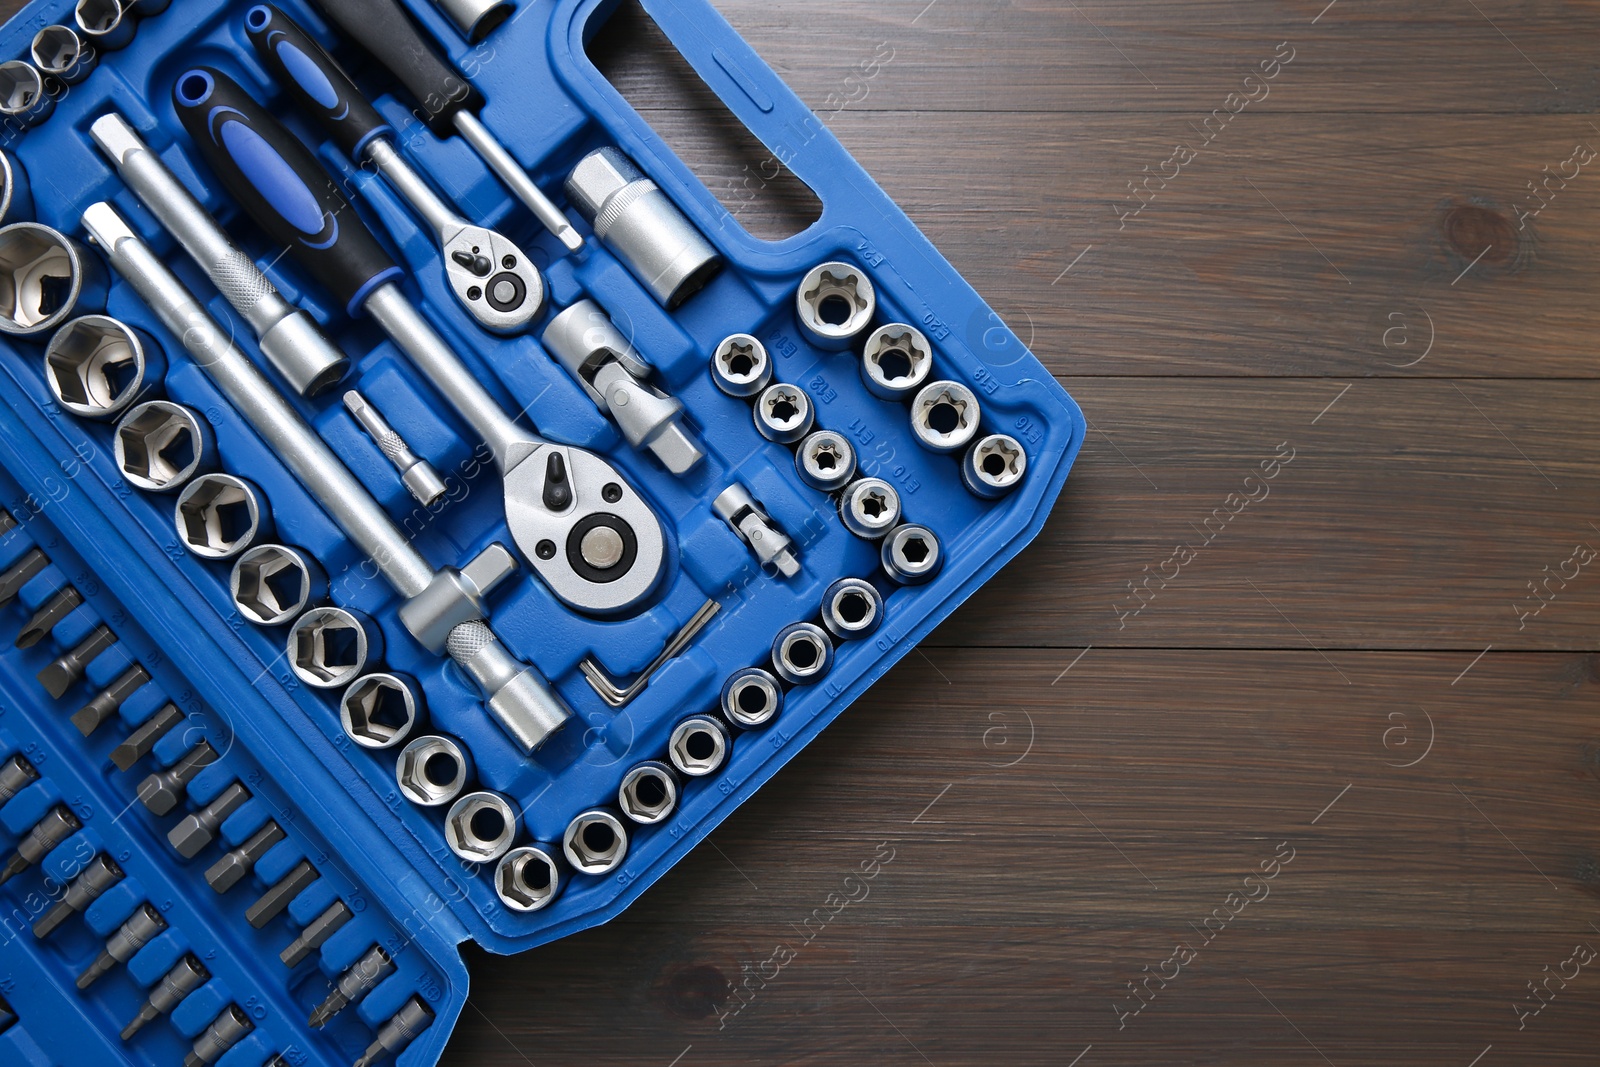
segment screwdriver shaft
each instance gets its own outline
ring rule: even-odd
[[[562,244],[570,252],[580,251],[585,241],[556,205],[547,198],[522,167],[472,113],[463,109],[455,113],[452,118],[455,128],[513,193]]]

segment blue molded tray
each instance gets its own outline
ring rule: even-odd
[[[643,6],[712,90],[823,202],[819,221],[780,243],[752,238],[591,64],[583,48],[617,0],[530,0],[483,44],[469,47],[430,3],[407,4],[490,101],[480,117],[557,201],[565,171],[589,149],[615,143],[638,163],[727,258],[727,269],[679,311],[666,313],[598,243],[569,259],[458,140],[439,142],[413,119],[384,72],[336,37],[308,3],[280,2],[342,60],[400,133],[406,154],[450,191],[464,214],[502,230],[540,262],[556,308],[588,295],[604,306],[686,406],[710,456],[681,481],[632,450],[531,335],[505,341],[477,331],[442,286],[430,242],[390,190],[322,148],[322,160],[361,189],[360,209],[415,273],[404,286],[511,410],[524,409],[549,437],[601,451],[647,494],[670,529],[676,556],[659,596],[634,617],[603,622],[574,615],[527,576],[495,594],[492,621],[510,650],[552,679],[577,716],[530,758],[494,727],[455,668],[421,650],[397,620],[398,600],[125,285],[113,284],[106,310],[154,335],[168,356],[165,395],[203,413],[216,434],[221,469],[249,476],[269,500],[280,540],[310,550],[330,572],[334,602],[368,613],[384,631],[386,666],[418,680],[431,726],[470,747],[481,786],[509,795],[523,810],[522,840],[555,841],[576,812],[611,801],[628,766],[663,754],[667,732],[686,715],[713,709],[722,680],[739,667],[762,664],[780,627],[815,616],[822,589],[839,576],[877,577],[887,596],[887,623],[871,640],[843,646],[823,683],[792,691],[774,725],[735,737],[731,759],[714,779],[690,781],[672,821],[635,830],[626,863],[609,877],[576,876],[554,905],[526,916],[500,906],[485,871],[457,861],[443,844],[440,811],[409,806],[394,787],[394,754],[356,748],[339,729],[336,695],[300,686],[282,662],[283,631],[253,628],[230,605],[226,565],[187,555],[172,530],[171,499],[131,490],[112,461],[109,426],[76,421],[53,404],[39,368],[43,340],[0,343],[0,500],[21,524],[0,539],[0,569],[37,544],[53,561],[0,616],[5,637],[67,581],[87,601],[38,648],[0,651],[0,759],[21,750],[44,776],[0,811],[0,852],[7,854],[51,803],[70,803],[85,829],[0,892],[0,995],[18,1018],[0,1033],[0,1063],[173,1064],[230,999],[252,1016],[257,1030],[219,1061],[227,1067],[255,1067],[280,1051],[291,1064],[348,1065],[409,996],[422,995],[438,1019],[398,1060],[408,1066],[435,1062],[468,994],[456,944],[469,938],[498,953],[517,952],[610,919],[641,893],[1039,532],[1084,437],[1084,420],[1073,401],[806,108],[704,1],[645,0]],[[169,103],[176,74],[197,61],[228,70],[314,146],[322,142],[259,68],[241,25],[247,2],[180,0],[61,96],[49,120],[5,143],[31,175],[37,219],[80,238],[83,207],[110,198],[240,339],[250,334],[124,188],[84,132],[110,106],[129,119],[292,299],[311,310],[353,360],[352,377],[457,490],[437,514],[414,507],[388,465],[333,398],[296,404],[437,565],[455,564],[507,534],[495,476],[469,434],[371,323],[351,320],[239,215],[187,141]],[[956,460],[915,446],[903,409],[863,390],[853,355],[812,349],[794,322],[793,292],[807,268],[833,258],[858,263],[874,280],[881,322],[913,322],[934,341],[937,375],[967,383],[982,400],[985,428],[1012,433],[1029,449],[1028,476],[1010,497],[983,502],[961,487]],[[747,404],[717,392],[706,371],[709,351],[732,331],[756,333],[775,356],[777,376],[810,392],[820,425],[850,434],[867,472],[899,487],[907,518],[935,529],[948,560],[932,584],[901,588],[882,580],[875,546],[847,533],[828,498],[798,481],[790,450],[756,434]],[[172,823],[238,779],[255,797],[222,827],[229,848],[272,816],[289,834],[243,885],[220,897],[201,878],[218,845],[185,862],[164,840]],[[765,575],[709,504],[734,479],[745,483],[800,546],[804,571],[791,581]],[[129,878],[43,942],[20,928],[53,885],[102,849],[121,861]],[[583,681],[576,664],[591,653],[615,676],[635,674],[709,596],[723,610],[625,709],[610,710]],[[323,1031],[307,1030],[304,1018],[344,968],[376,941],[394,954],[399,971]],[[188,806],[158,819],[133,800],[139,778],[174,761],[202,734],[226,754],[191,784]],[[163,910],[171,930],[82,995],[72,981],[140,900]],[[125,1045],[115,1033],[184,949],[206,960],[214,980]],[[121,639],[60,702],[49,700],[32,675],[103,619]],[[153,676],[112,721],[84,740],[67,717],[134,660]],[[127,774],[105,762],[112,746],[169,699],[188,720]],[[323,876],[261,932],[244,922],[245,906],[303,857]],[[311,959],[286,971],[277,952],[337,896],[358,915]],[[0,29],[0,58],[24,55],[37,28],[70,17],[71,0],[37,0]]]

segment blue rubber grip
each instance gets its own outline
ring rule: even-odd
[[[238,202],[272,238],[288,247],[298,262],[341,301],[352,316],[358,315],[365,300],[377,287],[404,276],[308,149],[226,74],[211,68],[195,67],[179,76],[172,92],[178,115],[212,170]]]

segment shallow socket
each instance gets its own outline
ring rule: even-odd
[[[545,907],[558,897],[565,882],[564,871],[554,855],[543,846],[523,846],[511,850],[501,860],[495,872],[495,888],[500,899],[509,909],[521,913],[535,912]]]
[[[260,491],[253,484],[233,475],[222,473],[208,473],[193,479],[180,491],[175,508],[175,524],[179,536],[190,551],[201,558],[216,560],[231,559],[252,545],[264,531],[268,517]]]
[[[874,540],[882,538],[900,522],[901,506],[897,491],[884,480],[876,478],[862,478],[850,484],[840,498],[839,508],[842,522],[850,532],[863,539]]]
[[[828,262],[813,268],[805,275],[796,293],[796,309],[802,332],[814,345],[825,350],[838,351],[848,348],[871,322],[876,310],[875,290],[871,282],[862,271],[846,263]]]
[[[782,709],[783,695],[777,678],[768,671],[754,667],[743,669],[730,676],[721,690],[720,707],[725,717],[736,725],[748,729],[760,728],[771,722]]]
[[[368,662],[381,658],[378,632],[363,615],[335,606],[321,606],[305,612],[288,631],[287,652],[292,670],[301,681],[315,688],[330,689],[341,688],[362,674]]]
[[[668,746],[669,759],[673,767],[683,774],[692,777],[706,776],[718,770],[726,760],[729,746],[729,737],[726,727],[719,721],[708,716],[693,716],[679,723],[671,733]]]
[[[631,768],[625,775],[619,787],[618,798],[622,813],[637,824],[657,824],[670,817],[678,802],[678,784],[676,776],[670,767],[658,761],[648,761]]]
[[[320,565],[302,550],[278,544],[261,544],[248,549],[236,560],[230,576],[230,590],[235,607],[246,618],[257,625],[271,626],[289,623],[312,603],[326,597],[327,581]]]
[[[111,419],[127,409],[148,385],[159,383],[164,374],[164,360],[159,349],[146,334],[108,316],[93,313],[69,321],[56,331],[46,347],[44,365],[46,380],[56,401],[69,413],[81,418],[100,420]]]
[[[773,643],[771,653],[775,674],[792,685],[811,684],[825,675],[832,665],[833,653],[832,643],[826,632],[815,624],[803,622],[789,625],[779,632]]]
[[[402,793],[411,802],[424,807],[436,807],[450,803],[460,795],[471,773],[471,765],[462,748],[452,739],[435,734],[414,739],[402,751],[396,765],[397,782]]]
[[[935,577],[942,565],[942,548],[936,535],[925,526],[907,523],[897,527],[882,543],[880,554],[883,568],[892,579],[900,584],[913,585],[924,583]]]
[[[854,478],[857,466],[856,456],[853,447],[845,436],[833,430],[818,430],[806,436],[797,449],[795,462],[798,475],[808,486],[821,492],[830,493],[841,489]]]
[[[508,852],[515,837],[518,823],[517,815],[509,800],[499,794],[487,791],[478,791],[461,796],[450,808],[445,821],[445,835],[448,846],[457,857],[472,863],[486,863],[499,859]]]
[[[629,842],[626,829],[616,817],[603,809],[591,809],[576,816],[569,824],[563,836],[563,852],[575,871],[591,875],[603,875],[620,866],[627,854]]]
[[[27,337],[52,331],[78,311],[100,311],[104,306],[107,280],[101,261],[77,242],[51,228],[35,222],[17,222],[0,229],[0,332]],[[0,94],[5,89],[0,79]]]
[[[884,615],[884,603],[877,589],[864,579],[844,578],[832,583],[823,594],[821,616],[824,625],[831,635],[840,640],[855,640],[867,637],[881,625]]]
[[[981,414],[976,395],[964,385],[951,381],[938,381],[923,387],[912,401],[911,418],[913,432],[921,446],[936,453],[953,453],[965,449],[977,434]]]
[[[754,397],[769,385],[773,373],[771,359],[763,343],[751,334],[732,334],[721,342],[712,355],[711,370],[714,383],[725,394],[738,398]]]
[[[869,392],[885,400],[900,400],[912,394],[926,383],[932,369],[932,350],[925,336],[920,330],[906,324],[891,324],[876,329],[868,338],[863,348],[861,370],[864,383]]]
[[[1025,450],[1015,438],[1004,434],[990,434],[975,442],[968,450],[963,460],[962,471],[963,482],[970,491],[981,498],[996,499],[1008,493],[1020,483],[1026,471],[1027,459]]]
[[[413,730],[418,719],[418,700],[414,681],[402,676],[387,672],[373,672],[358,678],[343,694],[340,705],[341,723],[347,735],[361,747],[373,750],[389,749],[403,743]]]

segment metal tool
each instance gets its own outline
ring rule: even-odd
[[[50,561],[43,551],[37,548],[30,548],[14,563],[0,574],[0,607],[7,605],[17,597],[24,586],[50,565]]]
[[[12,755],[0,764],[0,807],[1,809],[25,788],[39,779],[40,775],[31,762],[18,752]]]
[[[881,326],[870,334],[862,351],[861,376],[868,391],[882,399],[893,401],[902,400],[917,391],[927,381],[932,369],[932,349],[925,335],[913,326],[898,323]]]
[[[184,859],[192,859],[215,840],[222,823],[252,797],[250,791],[235,781],[211,801],[188,815],[168,832],[168,841]]]
[[[168,928],[167,922],[151,904],[144,903],[139,905],[107,940],[102,951],[76,979],[76,987],[81,991],[86,990],[118,964],[125,963],[157,936]]]
[[[241,844],[223,855],[205,873],[206,882],[219,894],[227,892],[253,871],[256,865],[272,847],[284,840],[286,835],[277,822],[269,819],[264,825]]]
[[[883,569],[894,581],[907,585],[923,584],[936,576],[943,564],[943,551],[937,536],[927,526],[905,523],[895,528],[882,542],[880,552]]]
[[[38,863],[49,853],[83,827],[76,815],[63,805],[57,804],[50,809],[23,837],[13,854],[0,873],[0,885]]]
[[[675,309],[709,282],[723,267],[722,257],[657,185],[617,148],[608,146],[591,152],[578,163],[566,180],[566,191],[575,208],[594,226],[595,236],[623,262],[665,308]]]
[[[15,222],[0,229],[0,333],[28,337],[50,332],[77,312],[103,310],[108,283],[101,262],[75,241],[47,226],[33,222]],[[0,95],[5,91],[0,79]]]
[[[27,128],[45,121],[53,111],[56,99],[46,89],[42,72],[32,64],[23,60],[10,60],[0,64],[0,116],[13,128]]]
[[[36,33],[30,46],[30,55],[35,66],[45,75],[56,78],[66,85],[76,84],[88,76],[98,61],[98,54],[91,49],[86,48],[82,39],[72,27],[56,24],[45,26]]]
[[[189,352],[329,515],[407,602],[399,611],[402,621],[423,646],[436,654],[449,653],[480,688],[491,716],[526,751],[532,751],[570,716],[569,709],[536,671],[517,662],[485,624],[487,592],[511,573],[516,563],[502,547],[493,545],[462,569],[433,569],[388,516],[250,360],[231,343],[189,293],[108,204],[91,205],[83,220],[116,268],[170,330],[182,337]]]
[[[64,585],[54,593],[38,608],[19,632],[14,644],[16,648],[23,649],[32,647],[49,635],[57,624],[84,602],[82,596],[72,585]]]
[[[398,1057],[417,1037],[433,1023],[435,1015],[418,996],[411,996],[399,1011],[380,1027],[374,1040],[354,1063],[353,1067],[372,1067],[385,1053]]]
[[[140,759],[149,754],[160,740],[185,718],[171,702],[163,705],[113,750],[109,759],[118,770],[127,771]]]
[[[863,271],[847,263],[829,262],[813,267],[804,277],[796,292],[796,310],[802,333],[818,348],[833,351],[848,349],[870,324],[876,311],[875,287]]]
[[[469,43],[478,44],[510,17],[516,10],[515,5],[505,0],[434,0],[434,4],[451,19]]]
[[[795,544],[775,523],[742,485],[734,483],[713,499],[713,509],[748,546],[763,566],[770,565],[785,577],[793,577],[801,571]]]
[[[134,5],[117,0],[77,0],[74,10],[74,19],[77,30],[86,42],[98,52],[105,53],[123,48],[133,39],[135,32],[135,20]]]
[[[347,735],[361,747],[373,750],[389,749],[401,744],[408,738],[418,719],[419,703],[414,680],[388,672],[373,672],[361,676],[347,688],[340,701],[341,723]]]
[[[796,469],[802,481],[812,488],[825,493],[839,491],[855,477],[857,462],[855,450],[847,438],[836,431],[823,429],[812,432],[803,439],[797,449],[795,459]]]
[[[378,115],[341,67],[295,21],[272,4],[252,6],[243,21],[259,58],[276,80],[358,166],[370,164],[428,227],[439,247],[447,284],[458,303],[485,329],[502,335],[523,331],[543,309],[546,289],[537,269],[522,250],[503,235],[465,219],[438,195],[426,178],[407,163],[397,148],[395,130]]]
[[[180,1003],[211,978],[210,973],[193,954],[186,954],[156,983],[138,1013],[120,1033],[121,1040],[126,1043],[148,1023],[170,1012]]]
[[[0,537],[16,528],[18,523],[15,517],[8,511],[0,507]]]
[[[113,434],[114,455],[121,474],[135,487],[157,493],[177,492],[195,475],[215,464],[214,440],[209,425],[200,414],[185,406],[166,400],[154,400],[141,403],[129,410],[118,423]]]
[[[321,565],[303,550],[279,544],[260,544],[248,549],[239,556],[230,573],[230,592],[235,608],[246,618],[259,626],[275,626],[290,622],[309,606],[326,598],[328,589],[327,577]]]
[[[834,651],[831,639],[821,627],[809,622],[798,622],[785,627],[779,631],[772,644],[771,656],[776,675],[792,685],[807,685],[815,682],[828,672],[832,665]]]
[[[657,824],[669,818],[678,805],[679,789],[676,773],[667,765],[657,761],[647,761],[631,768],[624,776],[618,791],[618,803],[625,816],[637,823],[648,825]]]
[[[682,774],[692,777],[703,777],[717,771],[726,760],[731,743],[727,729],[719,720],[705,715],[696,715],[683,720],[675,726],[669,737],[668,754],[672,766]]]
[[[476,113],[485,103],[483,96],[444,61],[404,7],[393,0],[318,0],[318,4],[343,31],[376,58],[403,84],[420,107],[419,117],[440,139],[459,133],[499,178],[570,253],[583,248],[583,239],[558,208],[543,194],[520,165],[479,120]]]
[[[214,472],[201,475],[191,481],[181,490],[175,505],[174,518],[179,538],[192,553],[208,560],[229,560],[250,547],[265,531],[270,516],[260,490],[252,483],[231,474]]]
[[[447,486],[430,462],[415,454],[408,444],[360,393],[353,389],[345,392],[343,398],[344,406],[367,433],[398,474],[402,483],[416,501],[426,507],[432,506],[446,494]]]
[[[34,206],[29,179],[26,170],[15,156],[8,151],[0,150],[0,224],[9,224],[30,219],[34,213]]]
[[[966,449],[977,433],[981,414],[977,396],[965,385],[952,381],[936,381],[925,386],[917,393],[911,404],[911,422],[914,435],[919,445],[935,453],[955,453]]]
[[[382,633],[366,615],[336,606],[322,606],[307,611],[298,618],[288,631],[286,644],[289,664],[297,678],[307,685],[321,689],[340,689],[363,673],[369,660],[379,660],[382,655]]]
[[[712,356],[710,363],[713,382],[723,393],[736,398],[747,398],[757,395],[769,385],[773,374],[772,361],[764,344],[752,334],[737,333],[729,336],[719,343]]]
[[[320,874],[308,860],[302,860],[277,882],[268,888],[246,911],[246,919],[252,927],[259,930],[283,913],[298,895],[320,878]]]
[[[882,596],[872,584],[862,579],[846,577],[835,581],[823,592],[821,614],[823,625],[833,637],[839,640],[858,640],[871,635],[883,623],[885,608]]]
[[[763,437],[778,444],[794,444],[811,431],[815,417],[814,405],[805,390],[791,384],[779,382],[768,386],[756,399],[754,409],[755,427]]]
[[[60,699],[75,684],[82,679],[89,665],[101,654],[117,642],[117,636],[105,624],[99,624],[75,646],[57,658],[37,673],[36,677],[40,685],[55,699]]]
[[[1027,454],[1021,443],[1009,435],[997,433],[987,435],[974,443],[966,452],[962,465],[962,479],[967,488],[977,496],[987,499],[996,499],[1008,493],[1020,483],[1027,469]]]
[[[310,1014],[307,1025],[312,1029],[319,1029],[348,1006],[358,1003],[381,981],[396,970],[393,960],[381,946],[374,945],[339,977],[330,993]]]
[[[849,485],[839,499],[839,509],[842,522],[851,533],[866,540],[877,540],[887,535],[900,521],[901,505],[898,493],[888,482],[878,478],[861,478]]]
[[[580,873],[596,876],[606,874],[620,866],[626,856],[629,845],[627,830],[614,815],[603,809],[596,808],[581,813],[570,822],[563,836],[563,852],[573,869]]]
[[[397,782],[402,793],[408,800],[422,807],[438,807],[452,802],[460,795],[471,772],[471,764],[464,750],[452,739],[436,735],[416,738],[402,750],[396,766]]]
[[[748,729],[755,729],[766,725],[781,712],[783,704],[783,692],[776,677],[766,670],[754,666],[738,670],[726,680],[720,692],[719,705],[724,717],[737,726]]]
[[[183,1067],[205,1067],[214,1063],[255,1029],[255,1023],[238,1005],[229,1004],[198,1037],[183,1061]]]
[[[149,774],[137,787],[137,796],[151,814],[161,816],[168,814],[178,806],[186,792],[188,784],[204,769],[220,757],[209,741],[201,740],[168,768]]]
[[[32,931],[36,939],[43,939],[73,915],[81,912],[125,877],[123,869],[108,856],[103,853],[96,856],[69,884],[61,899],[33,925]]]
[[[216,174],[265,230],[289,248],[301,264],[352,310],[365,309],[489,447],[505,482],[507,521],[518,547],[557,597],[580,611],[604,615],[623,612],[650,594],[664,571],[666,539],[655,513],[609,462],[588,450],[554,443],[515,423],[394,283],[402,273],[355,214],[311,152],[226,75],[207,67],[180,74],[173,94],[179,114]],[[246,143],[253,147],[241,156],[233,153]],[[619,538],[624,551],[613,551]]]
[[[353,918],[353,914],[343,900],[336,900],[306,927],[279,955],[284,965],[291,968],[297,966],[315,952],[335,933]]]
[[[123,703],[150,679],[149,673],[139,664],[132,664],[72,716],[72,722],[84,737],[90,736],[107,720],[119,711]]]
[[[683,476],[704,458],[704,451],[684,427],[684,409],[681,402],[648,383],[651,368],[598,304],[589,299],[578,300],[552,318],[540,337],[545,347],[585,390],[601,411],[609,415],[633,448],[649,450],[673,475]]]
[[[541,909],[553,901],[560,893],[565,884],[565,870],[551,850],[541,844],[514,848],[502,858],[496,869],[494,881],[497,894],[502,903],[512,910],[521,913],[530,913]]]
[[[519,821],[515,808],[507,798],[491,791],[477,791],[461,796],[449,809],[445,821],[445,837],[447,845],[458,858],[473,863],[484,863],[496,861],[508,851],[515,837]]]
[[[607,705],[615,708],[625,706],[646,688],[652,675],[668,662],[679,655],[720,610],[720,605],[714,600],[707,600],[673,636],[654,659],[628,683],[624,684],[612,678],[591,654],[579,662],[579,669],[591,686]]]

